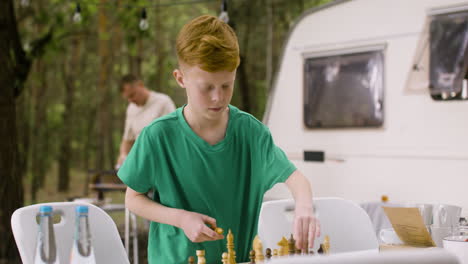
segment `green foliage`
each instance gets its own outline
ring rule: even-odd
[[[122,99],[117,85],[121,76],[129,72],[140,73],[149,88],[170,95],[178,107],[185,103],[185,90],[179,87],[172,77],[172,72],[177,66],[175,51],[175,41],[180,28],[191,19],[203,14],[218,15],[221,1],[203,2],[193,4],[167,5],[181,0],[156,0],[108,0],[102,5],[100,0],[80,0],[82,20],[78,25],[71,20],[76,8],[76,1],[50,0],[31,1],[31,6],[27,8],[18,5],[17,12],[22,19],[18,26],[23,42],[27,46],[53,28],[53,37],[44,54],[33,66],[27,82],[27,89],[18,105],[22,114],[18,116],[19,126],[29,128],[26,132],[31,140],[26,156],[32,159],[31,151],[40,151],[45,158],[40,165],[49,169],[59,155],[59,146],[65,130],[66,118],[72,118],[71,147],[71,167],[82,170],[94,166],[99,153],[98,144],[100,97],[104,88],[107,102],[109,130],[106,136],[112,146],[105,149],[106,164],[115,160],[122,134],[127,102]],[[247,109],[258,118],[262,119],[270,88],[266,81],[267,45],[272,45],[273,69],[277,68],[286,36],[291,26],[305,10],[330,1],[327,0],[230,0],[229,13],[239,40],[247,81],[247,89],[242,89],[239,72],[232,104]],[[147,10],[148,30],[142,31],[139,27],[142,6],[150,4]],[[66,105],[67,88],[71,83],[73,103],[69,110]],[[98,87],[100,75],[105,73],[108,79],[104,87]],[[267,34],[269,25],[274,29],[272,43],[267,43]],[[102,32],[98,32],[100,17],[105,19],[106,29]],[[247,91],[250,102],[248,106],[242,100],[243,91]],[[100,54],[99,45],[106,45],[107,58]],[[272,18],[267,17],[266,5],[272,5]],[[36,169],[28,165],[28,175],[34,177]],[[109,169],[107,165],[100,164],[103,169]],[[44,91],[44,95],[40,97],[40,91]],[[78,42],[78,49],[73,48]]]

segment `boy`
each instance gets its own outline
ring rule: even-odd
[[[232,97],[236,71],[239,64],[239,49],[236,35],[227,24],[212,16],[201,16],[191,21],[182,28],[177,40],[177,51],[179,66],[173,73],[178,84],[186,90],[188,103],[174,112],[158,119],[143,130],[118,174],[124,183],[128,185],[126,196],[126,205],[134,213],[152,221],[149,234],[148,256],[150,264],[186,263],[187,257],[193,255],[197,249],[205,249],[207,263],[220,263],[222,254],[226,249],[224,237],[211,230],[219,226],[226,230],[231,229],[235,237],[235,249],[238,263],[248,261],[249,251],[257,231],[257,222],[264,193],[278,182],[285,182],[292,193],[296,202],[294,233],[299,249],[308,242],[312,248],[314,238],[319,231],[313,212],[310,184],[274,143],[267,127],[250,115],[229,104]],[[151,189],[155,190],[153,200],[146,197],[145,193]]]

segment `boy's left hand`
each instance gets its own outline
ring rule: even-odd
[[[296,241],[296,247],[301,249],[312,248],[314,245],[315,236],[316,237],[320,236],[320,224],[318,220],[313,213],[313,209],[311,205],[296,205],[295,211],[294,228],[294,237]]]

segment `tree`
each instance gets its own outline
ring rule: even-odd
[[[17,167],[19,159],[18,157],[15,100],[21,90],[29,70],[31,62],[27,58],[21,44],[16,24],[16,20],[12,0],[0,1],[0,46],[0,82],[0,133],[0,169],[1,173],[0,182],[0,196],[1,202],[0,221],[0,232],[4,240],[0,244],[0,259],[6,260],[17,259],[17,255],[13,237],[10,227],[10,217],[14,210],[23,205],[23,193],[20,175]]]
[[[20,94],[26,80],[31,67],[32,58],[42,55],[45,45],[52,39],[52,30],[36,41],[33,42],[31,51],[28,57],[24,50],[19,36],[13,3],[13,0],[0,1],[0,62],[0,104],[0,170],[1,174],[0,179],[0,199],[1,203],[0,220],[0,232],[4,240],[0,244],[0,261],[9,263],[18,259],[18,255],[10,226],[10,219],[12,214],[15,210],[23,205],[23,194],[22,179],[19,166],[20,161],[17,142],[16,111],[16,99]]]

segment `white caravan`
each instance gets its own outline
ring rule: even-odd
[[[292,28],[286,40],[281,60],[271,92],[263,122],[270,128],[276,143],[306,176],[311,180],[315,196],[336,196],[357,201],[378,201],[382,195],[387,195],[392,202],[442,203],[463,206],[463,215],[468,215],[468,98],[466,86],[468,26],[468,0],[341,0],[310,10],[301,16]],[[266,200],[290,197],[285,185],[278,185],[265,195]]]

